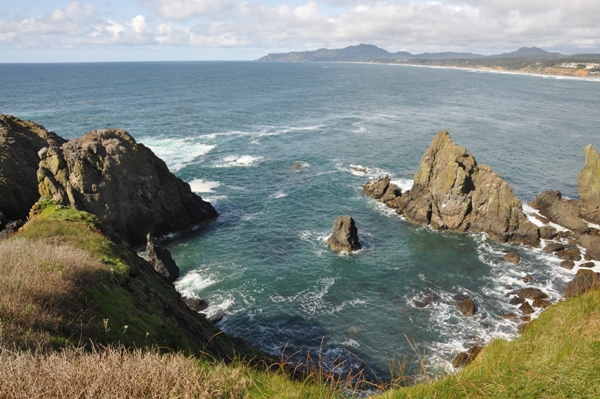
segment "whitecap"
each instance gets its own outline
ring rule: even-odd
[[[190,139],[186,138],[182,139],[170,138],[154,138],[152,137],[139,139],[141,142],[148,147],[160,158],[165,161],[171,171],[176,172],[188,165],[192,163],[200,157],[207,154],[217,146],[198,142],[197,139]]]
[[[211,181],[200,179],[195,179],[191,181],[190,180],[189,184],[193,192],[200,193],[210,193],[214,192],[213,190],[221,185],[221,183],[217,181]]]
[[[288,194],[284,193],[282,189],[281,191],[279,191],[270,195],[269,194],[269,198],[276,199],[284,198],[288,196]]]
[[[176,289],[185,296],[194,297],[204,289],[220,282],[220,280],[213,275],[201,270],[194,270],[185,275],[174,283]]]
[[[235,156],[230,156],[223,158],[222,162],[216,164],[215,167],[249,167],[257,165],[261,163],[265,159],[261,156],[255,156],[247,155],[237,156],[233,155]]]

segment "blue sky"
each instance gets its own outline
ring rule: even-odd
[[[109,1],[31,0],[14,1],[0,0],[0,62],[59,62],[166,60],[252,60],[271,52],[311,50],[322,47],[337,48],[363,43],[371,43],[392,51],[406,50],[413,53],[439,51],[465,51],[489,54],[511,51],[524,46],[535,46],[565,53],[600,53],[600,0],[441,0],[437,1],[407,0],[132,0]]]

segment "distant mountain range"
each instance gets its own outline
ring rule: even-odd
[[[403,51],[392,53],[377,46],[368,44],[360,44],[340,49],[321,49],[310,51],[268,54],[257,61],[302,62],[389,62],[415,60],[441,60],[502,59],[547,60],[572,58],[587,59],[599,59],[600,55],[588,54],[569,56],[554,52],[549,52],[536,47],[525,47],[513,52],[487,56],[483,55],[470,53],[449,52],[413,54]]]

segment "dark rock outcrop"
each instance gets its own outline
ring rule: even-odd
[[[470,317],[474,316],[476,309],[473,301],[472,298],[468,297],[466,299],[460,300],[455,303],[455,305],[456,309],[460,311],[464,316]]]
[[[26,220],[22,219],[21,220],[13,221],[8,223],[3,227],[5,228],[0,231],[0,240],[8,238],[13,234],[17,232],[21,227],[25,225],[26,221]]]
[[[517,294],[520,298],[525,299],[529,299],[533,300],[540,299],[538,298],[544,299],[548,298],[548,295],[542,291],[536,288],[523,288],[517,292]]]
[[[148,234],[147,237],[147,244],[146,248],[148,261],[156,272],[164,279],[168,282],[173,283],[179,276],[179,269],[178,267],[172,258],[170,251],[166,248],[158,244],[155,238]]]
[[[415,175],[413,188],[387,204],[394,207],[410,221],[422,225],[429,225],[435,229],[462,232],[470,231],[487,233],[492,239],[502,242],[513,242],[535,246],[539,246],[539,229],[532,223],[528,221],[522,210],[521,202],[516,198],[508,184],[486,165],[478,165],[472,155],[467,153],[464,148],[453,143],[448,132],[442,129],[435,137],[422,158],[419,169]],[[386,180],[378,181],[376,195],[380,194]],[[367,194],[374,189],[364,190]]]
[[[37,182],[37,171],[39,162],[38,151],[50,145],[61,145],[67,141],[42,126],[30,121],[23,121],[13,116],[0,114],[0,210],[8,220],[14,220],[23,219],[27,217],[32,206],[40,198]]]
[[[397,208],[402,195],[402,190],[396,185],[390,182],[389,176],[384,176],[372,180],[363,186],[363,192],[373,198],[376,199],[392,208]]]
[[[554,190],[549,190],[540,194],[534,201],[530,202],[530,206],[537,210],[551,221],[581,234],[585,234],[589,231],[589,227],[580,217],[580,208],[579,201],[566,199],[562,198],[560,191]]]
[[[80,138],[64,143],[60,147],[53,145],[40,151],[39,168],[37,172],[39,192],[43,198],[51,199],[60,204],[89,212],[97,216],[133,246],[142,245],[148,232],[158,235],[184,230],[217,217],[218,213],[211,205],[192,192],[189,185],[173,175],[162,160],[155,156],[151,150],[135,141],[133,137],[123,130],[113,129],[104,129],[90,132]]]
[[[600,260],[600,236],[583,235],[577,239],[577,244],[585,248],[586,248],[586,256],[587,254],[586,260]]]
[[[583,168],[578,177],[578,192],[580,200],[580,215],[587,220],[600,225],[600,156],[597,151],[592,145],[587,145],[584,150],[586,160]]]
[[[332,250],[351,252],[361,249],[361,245],[358,239],[358,232],[354,221],[351,216],[345,215],[347,216],[338,216],[334,221],[333,228],[333,232],[326,242],[326,243]]]
[[[519,308],[525,315],[528,315],[534,313],[534,309],[533,308],[528,302],[524,302]]]
[[[418,308],[424,308],[431,304],[436,302],[438,298],[436,294],[434,293],[429,293],[425,294],[421,297],[413,301],[414,306]]]
[[[573,280],[568,283],[565,292],[565,297],[569,298],[572,297],[578,296],[590,290],[600,289],[600,274],[586,269],[584,273],[578,273]]]
[[[482,350],[484,348],[480,346],[473,346],[467,352],[462,352],[453,359],[452,364],[454,368],[463,367],[471,363]]]
[[[201,312],[207,309],[209,304],[205,301],[201,299],[195,298],[189,298],[185,297],[187,298],[183,298],[183,302],[191,309],[197,312]]]

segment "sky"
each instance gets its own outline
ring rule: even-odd
[[[100,0],[0,0],[0,62],[79,62],[124,61],[213,60],[254,60],[268,53],[311,50],[322,48],[339,48],[362,43],[373,44],[390,51],[408,51],[412,53],[450,51],[496,54],[533,46],[566,54],[585,53],[600,53],[600,0],[444,0],[434,1],[412,0]]]

